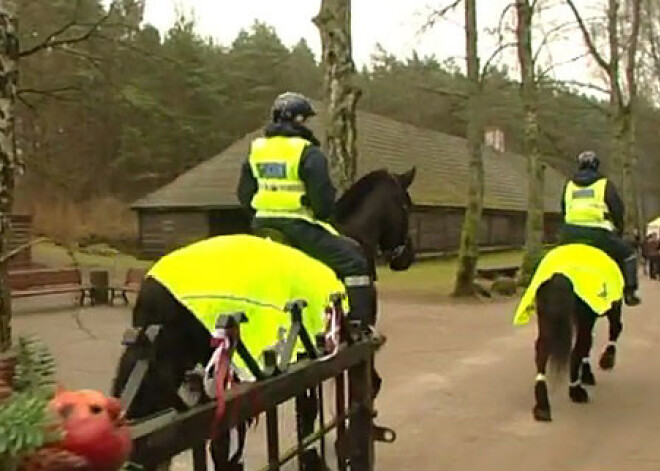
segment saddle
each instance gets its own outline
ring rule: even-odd
[[[255,236],[271,240],[275,242],[292,247],[292,243],[286,235],[282,232],[276,229],[270,228],[256,228],[253,232]]]
[[[262,228],[253,228],[253,235],[263,238],[272,240],[272,241],[294,248],[296,248],[290,239],[280,230],[271,228]],[[356,240],[347,236],[341,235],[341,237],[350,242],[361,251],[363,251],[361,244]],[[377,280],[377,274],[374,261],[370,260],[370,274],[373,280]]]
[[[293,246],[293,245],[289,238],[281,231],[277,229],[271,228],[265,228],[255,228],[253,231],[253,235],[264,238],[289,246]],[[341,237],[351,242],[357,247],[361,247],[360,243],[354,239],[347,236],[341,235]]]

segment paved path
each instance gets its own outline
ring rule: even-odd
[[[616,369],[608,374],[596,369],[598,385],[593,391],[591,404],[582,405],[569,403],[566,384],[557,385],[552,394],[554,423],[534,423],[531,413],[534,372],[533,359],[534,325],[516,329],[510,324],[514,302],[447,304],[414,303],[387,299],[381,303],[381,330],[388,335],[389,343],[378,358],[378,364],[385,381],[378,404],[380,423],[397,429],[398,439],[394,445],[377,444],[377,470],[478,471],[643,471],[660,469],[660,336],[660,316],[655,312],[660,303],[660,284],[646,281],[642,292],[645,303],[640,307],[624,311],[624,327]],[[97,338],[80,330],[72,313],[26,313],[42,307],[17,304],[16,332],[38,332],[51,346],[58,358],[61,379],[70,387],[90,387],[106,390],[119,352],[119,339],[131,315],[124,307],[83,309],[78,317]],[[258,430],[250,432],[249,468],[262,464],[262,438],[265,428],[262,422]],[[606,325],[604,321],[597,325],[596,358],[604,343]],[[293,418],[282,413],[283,426],[291,430]],[[177,460],[176,469],[188,469],[187,460]]]

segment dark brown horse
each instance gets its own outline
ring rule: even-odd
[[[176,392],[184,380],[185,374],[199,364],[206,365],[212,354],[209,333],[194,316],[161,285],[151,278],[147,278],[141,287],[133,313],[132,327],[162,326],[153,360],[127,413],[128,419],[138,419],[169,408],[184,410],[188,407]],[[413,261],[413,252],[408,230],[409,212],[412,204],[408,191],[416,173],[413,167],[409,172],[400,175],[381,170],[367,174],[346,191],[337,204],[335,223],[341,233],[355,239],[361,246],[373,266],[379,249],[389,261],[390,267],[395,270],[406,270]],[[228,435],[218,437],[210,446],[216,469],[225,471],[242,470],[242,448],[245,437],[245,426],[238,428],[239,448],[233,456],[229,456]],[[112,388],[112,395],[120,396],[139,357],[139,348],[128,345],[121,356]]]
[[[539,421],[551,421],[551,411],[546,380],[546,367],[549,359],[556,372],[562,372],[570,365],[569,397],[575,403],[586,403],[590,399],[584,385],[595,385],[596,381],[590,365],[589,358],[592,345],[593,329],[598,316],[582,299],[575,294],[573,285],[569,278],[561,274],[555,274],[538,288],[536,295],[538,330],[538,337],[536,341],[536,362],[537,374],[535,388],[536,403],[533,410],[534,418]],[[609,311],[605,314],[609,322],[609,342],[599,361],[600,367],[607,371],[614,367],[616,356],[616,343],[622,331],[622,305],[620,301],[614,303]]]

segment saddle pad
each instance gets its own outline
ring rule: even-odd
[[[617,264],[604,252],[596,248],[582,244],[568,244],[555,248],[547,253],[539,265],[529,286],[525,292],[515,312],[513,325],[523,325],[528,323],[532,315],[536,313],[535,299],[538,288],[556,273],[563,274],[571,280],[576,295],[580,297],[597,315],[603,315],[612,308],[612,304],[622,299],[624,282],[622,274]]]

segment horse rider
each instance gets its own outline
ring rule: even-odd
[[[624,278],[624,302],[630,306],[638,305],[641,301],[636,292],[638,288],[638,278],[637,273],[638,265],[636,253],[632,246],[622,238],[625,212],[623,203],[613,183],[599,172],[600,160],[594,151],[584,151],[577,156],[578,170],[566,184],[562,196],[561,207],[564,218],[564,225],[561,237],[561,243],[586,243],[602,250],[618,263]]]
[[[252,141],[248,157],[242,166],[237,195],[242,207],[255,216],[252,222],[253,229],[274,229],[285,235],[289,244],[330,267],[345,284],[351,310],[351,318],[360,321],[365,329],[375,324],[376,308],[376,293],[369,264],[359,245],[353,241],[340,235],[328,222],[333,212],[336,192],[329,175],[327,158],[320,148],[320,143],[306,124],[316,113],[308,99],[300,94],[288,92],[278,96],[272,106],[270,123],[265,129],[264,135]]]

